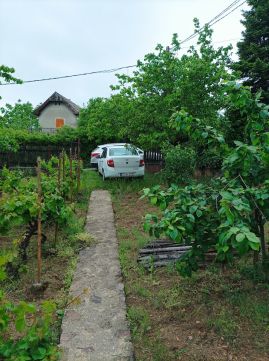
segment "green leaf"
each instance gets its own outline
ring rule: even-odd
[[[245,237],[246,238],[244,233],[238,233],[236,236],[236,238],[237,242],[241,242],[244,241]]]
[[[203,214],[201,210],[198,209],[196,212],[197,217],[200,218],[202,215]]]
[[[260,244],[251,242],[249,242],[249,245],[252,250],[259,251],[260,247]]]
[[[151,197],[150,200],[151,204],[156,205],[158,200],[159,199],[155,196],[156,197]]]
[[[192,214],[188,214],[186,215],[188,219],[189,218],[192,222],[195,222],[195,218]]]
[[[173,230],[169,231],[169,236],[172,240],[176,241],[174,240],[177,240],[179,233],[179,232],[175,227]]]
[[[260,240],[254,233],[250,232],[246,232],[245,234],[248,239],[250,242],[260,244]]]
[[[20,317],[18,318],[17,318],[15,322],[15,326],[17,331],[22,332],[24,329],[26,325],[24,317]]]
[[[198,206],[194,205],[189,208],[190,213],[194,213],[198,208]]]

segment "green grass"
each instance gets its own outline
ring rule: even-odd
[[[126,179],[122,178],[102,180],[102,177],[97,173],[99,172],[89,169],[83,170],[84,177],[84,181],[87,185],[90,190],[101,189],[109,190],[111,192],[112,196],[116,196],[128,193],[140,192],[143,188],[150,187],[158,183],[161,177],[157,174],[152,174],[146,173],[144,179],[140,178],[130,178]]]
[[[148,313],[144,308],[140,307],[133,307],[135,306],[128,308],[127,315],[132,333],[133,337],[135,338],[139,338],[145,335],[151,329],[150,322],[149,314]]]
[[[223,337],[226,341],[231,342],[235,342],[238,334],[238,327],[239,327],[236,319],[233,314],[228,308],[224,307],[217,314],[213,313],[211,317],[209,318],[208,322],[208,326],[209,328],[214,330],[219,336]]]

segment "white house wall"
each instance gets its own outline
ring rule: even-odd
[[[63,118],[64,120],[64,125],[67,125],[72,127],[76,127],[77,125],[77,119],[75,115],[73,113],[66,105],[62,104],[48,104],[50,105],[46,106],[39,116],[39,121],[41,128],[56,128],[56,118]]]

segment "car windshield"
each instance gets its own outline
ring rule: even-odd
[[[137,150],[135,148],[131,147],[125,148],[127,147],[114,147],[109,149],[109,155],[112,156],[124,156],[137,155]]]

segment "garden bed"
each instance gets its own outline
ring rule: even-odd
[[[251,260],[247,257],[240,260],[232,267],[210,266],[204,270],[200,270],[190,278],[182,278],[172,266],[160,269],[147,271],[137,264],[138,251],[149,241],[149,236],[143,232],[143,217],[156,209],[145,200],[140,199],[141,194],[136,183],[127,182],[116,189],[115,184],[107,184],[112,190],[121,263],[124,279],[128,311],[136,357],[137,361],[171,361],[176,360],[191,361],[208,360],[213,361],[232,360],[263,361],[268,360],[268,350],[269,298],[268,281],[263,273],[258,270],[253,270]],[[146,183],[141,183],[141,188],[148,185],[149,181],[146,177]],[[154,182],[153,176],[150,182]]]
[[[57,317],[53,323],[52,336],[53,344],[57,345],[59,341],[61,320],[66,303],[69,302],[68,297],[68,292],[72,279],[77,257],[79,250],[87,245],[88,240],[84,232],[84,228],[89,198],[90,194],[92,190],[90,177],[91,173],[86,171],[82,174],[81,187],[81,191],[72,206],[75,211],[64,228],[59,229],[56,245],[55,242],[55,224],[47,225],[43,230],[46,235],[47,239],[42,245],[42,265],[41,278],[44,289],[36,293],[32,286],[36,282],[37,276],[37,236],[33,236],[30,241],[27,251],[27,261],[20,264],[18,270],[18,274],[9,274],[7,279],[2,282],[1,287],[9,300],[16,304],[22,301],[26,301],[39,307],[45,301],[49,300],[55,302],[57,309]],[[12,248],[13,241],[19,241],[22,237],[25,231],[24,226],[10,229],[8,233],[4,235],[0,235],[1,246],[0,247],[2,252]]]

